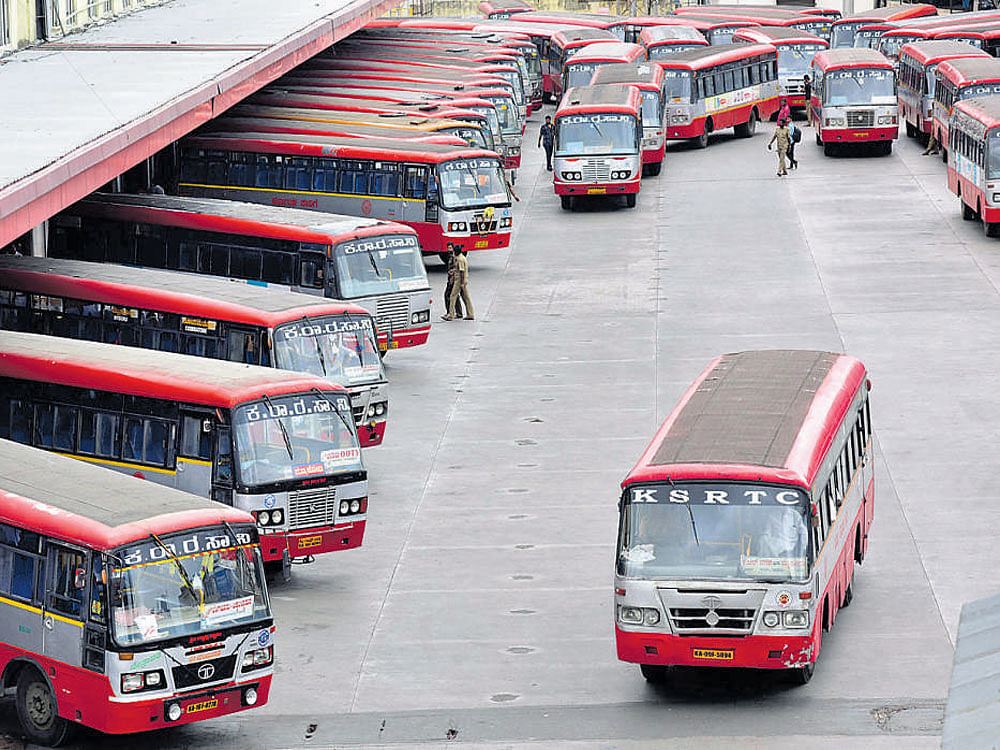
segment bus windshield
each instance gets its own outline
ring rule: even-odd
[[[628,154],[636,152],[636,127],[635,118],[627,114],[609,113],[599,114],[564,115],[557,119],[557,155],[602,154]]]
[[[826,74],[824,104],[828,106],[877,105],[889,105],[897,103],[893,74],[890,70],[878,68],[849,68],[832,71]]]
[[[511,104],[512,100],[507,97],[492,96],[483,97],[493,103],[498,118],[501,131],[505,133],[515,132],[520,135],[520,126],[517,120],[517,116]]]
[[[360,238],[340,243],[334,247],[333,258],[336,278],[342,298],[351,299],[380,294],[428,289],[429,284],[420,254],[420,247],[416,237],[409,235],[393,235],[388,237]]]
[[[865,24],[865,22],[843,22],[832,26],[832,32],[831,47],[852,47],[856,30],[861,26]]]
[[[519,105],[524,104],[523,95],[523,87],[520,75],[518,71],[513,69],[506,69],[499,71],[499,75],[507,81],[512,86],[515,102]]]
[[[379,355],[375,331],[371,319],[366,317],[333,316],[305,317],[276,327],[273,334],[273,352],[276,366],[282,369],[306,372],[319,376],[346,387],[353,385],[384,380],[384,373]]]
[[[798,490],[757,485],[678,485],[662,488],[671,499],[660,502],[631,502],[626,504],[618,547],[618,568],[621,575],[641,578],[781,581],[804,580],[809,572],[809,551],[806,495]],[[724,501],[712,501],[713,493]]]
[[[697,49],[703,46],[699,44],[678,43],[676,44],[664,44],[651,47],[648,52],[650,60],[662,59],[680,52],[693,49]]]
[[[659,127],[661,124],[661,116],[660,97],[656,92],[648,91],[642,91],[642,105],[641,110],[643,126],[649,128]]]
[[[803,45],[781,45],[777,46],[778,54],[778,69],[780,73],[792,75],[802,75],[807,73],[815,53],[823,49],[823,45]]]
[[[893,59],[898,58],[901,47],[907,43],[919,41],[922,38],[918,36],[903,36],[895,35],[890,37],[882,38],[877,47],[886,56]]]
[[[985,82],[963,87],[959,90],[956,100],[962,100],[974,97],[985,96],[991,96],[1000,94],[1000,80],[993,82]]]
[[[360,448],[353,426],[350,404],[346,394],[330,394],[315,392],[270,397],[237,407],[233,420],[237,471],[242,484],[254,488],[285,482],[333,475],[362,469]]]
[[[181,637],[231,626],[245,626],[271,617],[265,590],[259,553],[252,544],[252,534],[248,531],[230,533],[231,526],[172,534],[146,540],[116,551],[113,560],[122,567],[111,566],[111,625],[115,641],[122,646],[132,646]]]
[[[442,132],[454,135],[464,140],[471,146],[478,148],[493,150],[492,137],[488,141],[486,135],[482,129],[471,126],[450,126],[442,129]]]
[[[495,107],[475,106],[469,106],[468,109],[472,111],[483,115],[486,117],[489,130],[495,140],[494,147],[490,150],[495,150],[496,144],[500,143],[501,135],[501,130],[499,118]]]
[[[467,209],[509,202],[506,184],[499,160],[482,158],[483,159],[464,159],[446,162],[439,165],[438,170],[441,193],[441,206],[446,209]]]
[[[989,133],[987,141],[988,163],[986,180],[995,180],[1000,179],[1000,130],[994,130]]]
[[[689,71],[671,70],[664,70],[664,94],[668,103],[691,103],[691,74]]]
[[[575,63],[567,65],[567,77],[564,89],[589,85],[594,73],[602,63],[598,62],[593,62],[589,63]]]

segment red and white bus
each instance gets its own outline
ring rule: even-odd
[[[253,363],[317,375],[348,390],[362,448],[380,444],[384,438],[388,406],[388,384],[379,353],[375,322],[367,310],[306,295],[246,284],[240,285],[218,278],[112,264],[37,257],[0,256],[0,328],[168,351],[209,358]]]
[[[770,45],[736,43],[691,50],[656,61],[665,70],[667,139],[691,139],[698,148],[707,147],[710,133],[732,126],[739,137],[750,137],[755,133],[757,123],[778,111],[779,101],[776,49]]]
[[[352,416],[349,394],[341,387],[313,375],[133,347],[0,330],[0,415],[0,436],[204,497],[253,513],[260,531],[263,559],[288,573],[290,561],[308,562],[318,554],[359,547],[363,540],[367,508],[367,474]]]
[[[831,19],[825,16],[791,13],[779,10],[769,10],[746,11],[742,13],[726,12],[719,12],[710,7],[705,7],[704,12],[683,14],[682,18],[689,19],[709,20],[741,21],[769,28],[779,29],[784,28],[817,36],[828,41],[830,33]]]
[[[625,18],[617,16],[569,11],[533,11],[512,15],[509,22],[540,24],[569,25],[609,31],[620,41],[625,41],[626,27],[627,23]]]
[[[812,67],[812,101],[810,109],[810,122],[814,125],[817,145],[823,145],[825,154],[830,155],[838,144],[851,143],[878,143],[883,154],[891,153],[893,140],[898,137],[898,105],[894,65],[877,50],[860,48],[825,50],[814,55]]]
[[[949,189],[957,195],[961,202],[963,219],[970,221],[980,217],[986,237],[1000,237],[1000,96],[992,95],[961,100],[955,103],[951,117],[947,147],[947,177]]]
[[[896,5],[885,6],[843,17],[833,22],[831,28],[830,44],[832,48],[853,47],[857,30],[863,26],[892,21],[898,21],[925,16],[937,16],[937,8],[933,5],[921,3],[916,4]]]
[[[897,59],[902,46],[908,43],[940,38],[941,34],[952,30],[975,29],[982,25],[987,25],[1000,21],[1000,10],[956,13],[942,16],[931,15],[898,21],[893,21],[880,25],[885,27],[881,32],[874,47],[891,59]],[[862,27],[857,33],[864,33],[867,27]],[[971,40],[977,47],[983,45]]]
[[[906,124],[906,130],[909,137],[931,134],[935,88],[935,71],[940,63],[948,60],[969,57],[988,57],[987,52],[972,47],[964,42],[945,40],[931,40],[904,44],[899,53],[899,64],[898,99],[902,118]]]
[[[534,11],[536,9],[522,0],[481,0],[478,6],[479,12],[488,19],[505,20],[516,14],[526,12]]]
[[[375,127],[366,124],[350,123],[323,122],[313,118],[307,120],[283,117],[247,116],[229,116],[228,112],[207,122],[202,132],[271,133],[300,136],[316,135],[349,138],[402,140],[417,144],[428,144],[458,147],[470,145],[467,140],[455,134],[442,132],[440,127],[434,125],[429,128]]]
[[[401,222],[416,231],[424,253],[447,253],[449,246],[470,251],[508,247],[512,229],[511,198],[500,160],[494,152],[466,147],[439,146],[387,140],[253,133],[214,133],[186,137],[180,145],[181,162],[178,189],[184,195],[256,202],[274,206],[295,205],[325,212],[338,212]],[[351,252],[367,252],[370,243],[359,239]],[[396,243],[378,244],[370,249],[392,249]]]
[[[64,210],[49,223],[48,254],[54,257],[131,265],[239,279],[258,286],[271,286],[361,305],[375,317],[381,352],[425,344],[430,330],[430,286],[421,257],[421,247],[414,230],[399,224],[292,208],[290,202],[279,210],[241,201],[159,195],[94,194]],[[206,175],[217,176],[228,170],[248,170],[252,165],[247,162],[222,163],[219,154],[207,155]],[[371,267],[373,260],[380,270],[376,275]]]
[[[57,747],[80,725],[111,734],[137,733],[214,718],[266,704],[273,674],[275,635],[254,521],[249,514],[182,492],[107,471],[43,451],[0,439],[0,552],[6,573],[0,584],[0,663],[4,689],[15,693],[14,708],[29,743]]]
[[[639,90],[633,86],[604,85],[573,88],[566,92],[555,114],[555,148],[553,156],[553,177],[555,193],[560,196],[562,208],[572,209],[577,198],[599,195],[623,195],[627,207],[634,207],[639,190],[642,171],[641,140],[641,96]]]
[[[641,45],[622,42],[599,42],[579,49],[566,60],[563,70],[561,92],[571,88],[589,85],[595,71],[608,64],[636,62],[645,59],[645,50]]]
[[[648,61],[655,61],[682,51],[708,46],[708,42],[698,30],[691,26],[679,24],[667,26],[663,25],[651,26],[643,29],[638,38],[638,42],[645,48]]]
[[[982,50],[994,57],[1000,56],[1000,22],[995,22],[967,27],[955,27],[951,26],[935,29],[934,39],[946,39],[954,41],[963,42]]]
[[[548,49],[547,57],[543,61],[543,84],[545,93],[551,99],[558,102],[562,95],[563,89],[563,74],[567,61],[583,47],[597,43],[618,41],[613,34],[603,29],[583,28],[574,28],[570,30],[560,30],[552,36]]]
[[[940,63],[935,72],[933,119],[932,126],[936,137],[944,151],[942,158],[947,162],[947,145],[950,141],[948,131],[951,114],[955,103],[968,98],[996,95],[1000,94],[1000,59],[991,58],[961,58]]]
[[[609,85],[632,86],[639,90],[641,98],[642,140],[642,162],[644,175],[657,175],[661,172],[666,146],[664,115],[666,103],[664,73],[660,66],[647,62],[633,63],[603,65],[595,73],[589,85]]]
[[[691,17],[679,15],[674,17],[664,17],[660,25],[665,26],[676,25],[689,27],[698,31],[712,45],[722,45],[732,43],[733,34],[738,30],[756,25],[752,22],[739,19],[729,19],[721,17]]]
[[[659,681],[669,666],[736,667],[783,670],[803,684],[811,679],[820,652],[822,632],[831,628],[840,609],[852,603],[854,569],[865,557],[874,510],[874,467],[867,373],[861,362],[847,355],[826,352],[777,350],[728,354],[714,359],[682,397],[622,484],[614,598],[615,633],[619,660],[639,664],[646,680]]]
[[[813,57],[816,53],[829,47],[825,40],[814,34],[795,29],[779,27],[760,26],[740,30],[734,36],[734,41],[762,44],[770,44],[777,49],[777,63],[780,92],[784,95],[791,108],[805,108],[809,105],[805,97],[805,76],[809,73]]]

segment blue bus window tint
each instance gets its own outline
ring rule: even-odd
[[[50,404],[37,404],[34,410],[34,432],[32,444],[36,446],[49,448],[53,447],[53,434],[54,413],[55,407]]]
[[[29,601],[33,599],[34,590],[36,561],[31,556],[17,552],[12,552],[12,558],[10,592],[12,596]]]
[[[287,284],[291,285],[294,271],[294,256],[288,253],[272,252],[267,252],[263,254],[262,265],[262,272],[261,276],[262,280],[272,283]]]
[[[23,400],[15,399],[11,399],[9,403],[9,438],[14,441],[24,444],[29,444],[30,416],[31,412],[29,404]]]
[[[77,411],[75,408],[66,406],[55,406],[55,418],[53,440],[54,447],[60,450],[73,451],[75,447],[75,442],[77,419]]]
[[[76,585],[78,572],[85,572],[86,559],[84,554],[75,550],[57,548],[54,552],[54,565],[52,585],[48,593],[48,607],[56,612],[78,618],[81,613],[83,598],[84,588]]]
[[[188,271],[195,271],[197,268],[198,249],[196,244],[183,242],[179,244],[178,266],[179,270]]]
[[[181,436],[179,454],[187,457],[211,460],[211,447],[212,431],[205,431],[204,422],[209,417],[184,415],[181,422]]]

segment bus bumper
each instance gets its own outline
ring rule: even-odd
[[[388,332],[379,334],[378,340],[380,351],[384,352],[397,349],[408,348],[425,344],[428,338],[431,326],[429,324],[410,329],[404,329],[392,331],[391,336]]]
[[[510,233],[492,233],[488,235],[467,235],[460,237],[450,237],[446,235],[443,239],[445,243],[450,242],[454,248],[466,251],[496,249],[507,247],[510,242]]]
[[[570,183],[558,181],[554,182],[554,187],[556,195],[614,195],[638,193],[640,189],[640,183],[638,178],[625,182],[594,184],[586,184]]]
[[[824,128],[821,132],[821,138],[824,143],[859,143],[883,140],[890,140],[898,138],[898,124],[886,127],[876,127],[861,129],[842,129]]]
[[[358,427],[358,434],[361,447],[370,447],[379,445],[383,442],[386,426],[386,420],[379,421],[371,420]]]
[[[737,667],[768,669],[787,669],[815,661],[817,654],[813,635],[793,636],[775,636],[755,635],[739,638],[679,636],[663,633],[630,632],[621,630],[616,624],[616,646],[619,660],[633,663],[670,666]]]
[[[276,534],[261,533],[260,537],[262,556],[265,562],[281,561],[285,549],[292,559],[359,547],[362,543],[365,529],[365,520],[361,519],[335,528],[326,527],[311,529],[305,529]]]
[[[704,130],[704,119],[703,119],[684,125],[671,125],[666,128],[666,138],[673,139],[688,139],[700,136]]]
[[[644,149],[642,152],[642,164],[659,163],[663,161],[665,154],[665,140],[657,145],[657,147],[649,149]]]

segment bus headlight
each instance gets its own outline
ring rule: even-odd
[[[878,116],[878,124],[884,125],[893,124],[896,118],[892,116]]]
[[[166,712],[166,716],[169,721],[176,721],[181,718],[183,712],[180,704],[175,702],[168,705]]]
[[[657,625],[660,621],[660,614],[658,610],[650,608],[643,608],[643,624],[649,626]]]
[[[276,509],[271,512],[271,520],[272,524],[277,525],[281,524],[283,517],[282,511],[280,509]]]
[[[339,507],[340,515],[345,515],[349,514],[350,510],[350,505],[348,501],[345,500],[341,502]]]
[[[647,149],[656,148],[658,144],[656,138],[643,138],[642,141],[642,148]]]
[[[378,402],[370,405],[368,411],[368,418],[384,415],[387,411],[387,402]]]
[[[359,500],[352,500],[350,506],[350,510],[352,514],[356,514],[360,512],[361,505]]]
[[[128,693],[140,691],[161,689],[164,685],[165,681],[165,677],[162,670],[151,670],[153,671],[126,673],[121,675],[121,693]]]
[[[660,613],[658,609],[654,608],[646,608],[626,606],[620,606],[618,618],[620,622],[624,624],[653,626],[659,624],[660,620]]]
[[[677,123],[682,124],[687,122],[687,115],[671,115],[671,123]]]
[[[768,611],[763,614],[763,624],[768,627],[773,628],[778,626],[780,621],[779,612]]]
[[[448,222],[448,231],[458,232],[462,232],[467,231],[467,222]]]
[[[257,516],[257,518],[259,525],[265,526],[269,525],[270,521],[270,515],[268,511],[260,511]]]
[[[140,690],[144,687],[144,675],[141,673],[128,673],[121,676],[121,688],[123,693],[132,692]]]
[[[509,216],[505,218],[501,218],[499,225],[500,228],[510,228],[512,225],[512,220]]]
[[[783,613],[783,623],[786,628],[804,628],[808,627],[809,618],[808,611],[788,611]]]
[[[625,180],[629,178],[632,174],[630,170],[622,170],[620,171],[615,171],[611,173],[612,179],[621,180]]]
[[[1000,193],[993,193],[992,196],[992,202],[996,203],[1000,201]]]
[[[825,119],[825,123],[827,127],[844,127],[846,123],[845,118],[833,117],[829,117]]]
[[[250,670],[267,666],[273,662],[273,646],[269,646],[265,648],[247,651],[244,655],[242,661],[241,671],[245,672]]]
[[[582,180],[582,172],[566,171],[561,173],[564,180],[569,181],[578,181]]]
[[[411,323],[416,324],[427,322],[430,320],[430,310],[424,310],[416,312],[411,315]]]

